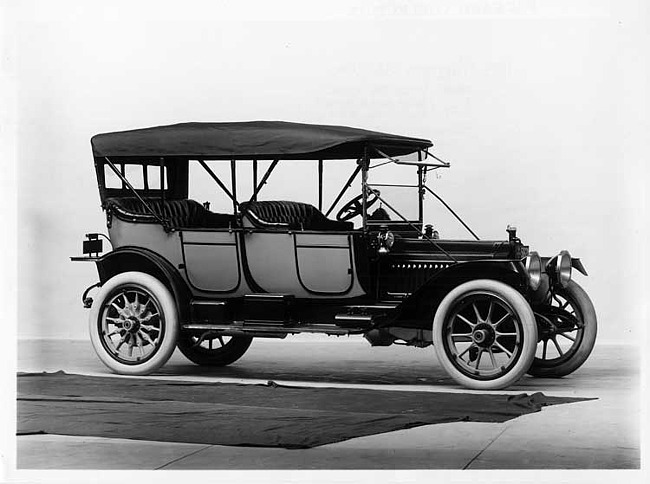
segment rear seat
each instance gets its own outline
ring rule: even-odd
[[[163,201],[157,198],[146,198],[145,200],[157,216],[168,221],[172,227],[185,228],[222,228],[235,227],[236,219],[234,215],[215,213],[204,208],[202,204],[190,199],[172,200]],[[125,197],[121,198],[113,198],[106,200],[106,210],[113,214],[118,218],[125,221],[144,223],[157,223],[156,219],[146,207],[136,197]]]

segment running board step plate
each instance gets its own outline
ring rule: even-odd
[[[386,304],[366,305],[355,305],[345,306],[346,312],[335,315],[335,320],[337,325],[346,328],[370,328],[376,319],[389,316],[396,308],[399,304],[384,303]]]
[[[258,325],[281,326],[292,324],[292,314],[291,310],[295,299],[292,294],[250,294],[244,296],[244,300],[242,316],[245,325]]]
[[[226,311],[227,305],[226,301],[214,300],[192,300],[190,303],[190,313],[191,321],[196,322],[221,322],[226,320]]]

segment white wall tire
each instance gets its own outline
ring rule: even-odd
[[[534,358],[537,342],[537,329],[533,311],[523,296],[513,288],[498,281],[484,279],[467,282],[453,289],[442,301],[435,314],[433,324],[433,340],[439,362],[450,376],[458,383],[471,389],[486,390],[503,389],[515,383],[528,371]]]
[[[92,305],[89,317],[89,331],[92,344],[100,360],[113,372],[126,375],[146,375],[155,371],[165,364],[174,351],[179,331],[177,309],[173,297],[168,289],[157,279],[151,275],[139,272],[126,272],[117,275],[107,281],[100,289]]]

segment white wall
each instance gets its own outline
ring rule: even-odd
[[[483,238],[503,238],[507,223],[518,225],[520,238],[542,254],[553,255],[563,248],[582,258],[591,276],[578,278],[592,296],[600,319],[601,339],[634,342],[641,336],[647,286],[643,269],[647,245],[641,242],[646,219],[643,163],[647,152],[647,73],[642,33],[648,26],[641,2],[504,1],[388,2],[276,2],[9,2],[6,6],[5,68],[17,85],[16,165],[18,172],[18,337],[86,337],[86,313],[80,306],[81,291],[97,279],[93,264],[70,263],[68,256],[80,254],[83,233],[104,230],[88,140],[96,133],[188,121],[281,120],[347,125],[434,139],[436,152],[452,162],[452,168],[430,182]],[[443,236],[465,236],[433,201],[427,202],[431,217]],[[312,199],[315,182],[290,178],[287,183],[304,185],[304,200]]]

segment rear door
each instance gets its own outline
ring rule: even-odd
[[[241,280],[240,269],[240,253],[236,233],[230,231],[184,230],[181,235],[182,240],[183,256],[188,281],[193,288],[203,291],[224,293],[233,292],[239,288]]]

